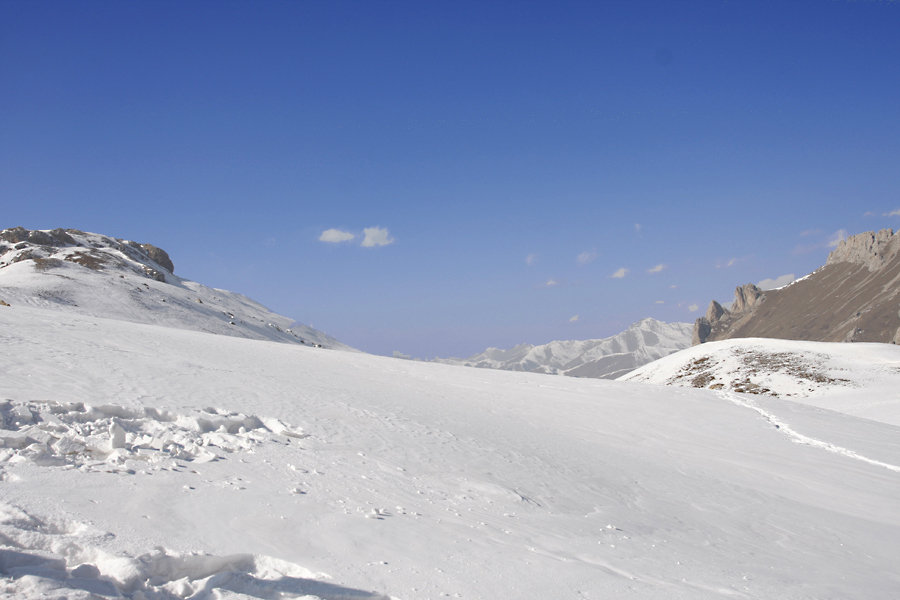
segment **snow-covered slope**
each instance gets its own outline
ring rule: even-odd
[[[0,231],[0,301],[10,304],[52,308],[63,311],[214,333],[238,337],[325,346],[329,348],[350,349],[328,335],[271,311],[243,295],[206,286],[174,275],[172,262],[165,252],[153,246],[70,229],[36,231],[15,228]]]
[[[0,441],[0,595],[9,598],[298,598],[515,599],[897,598],[900,545],[900,427],[787,400],[726,392],[454,367],[236,338],[16,305],[0,308]],[[871,385],[897,387],[898,372],[885,368]],[[869,387],[853,388],[857,402],[869,402]]]
[[[522,344],[506,350],[492,348],[465,359],[452,358],[435,360],[447,364],[539,373],[561,374],[578,377],[605,378],[616,378],[642,365],[689,346],[691,342],[692,323],[666,323],[648,318],[633,324],[626,330],[614,336],[602,339],[555,341],[541,345]]]
[[[723,390],[796,399],[801,402],[900,425],[900,348],[895,344],[814,342],[757,338],[741,338],[723,341],[710,342],[681,351],[646,365],[624,376],[620,380]]]

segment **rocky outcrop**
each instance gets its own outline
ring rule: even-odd
[[[801,340],[847,342],[858,341],[900,343],[900,237],[888,228],[877,232],[866,232],[843,240],[828,257],[826,265],[812,274],[782,288],[764,291],[751,284],[738,287],[730,311],[713,301],[706,314],[694,323],[693,343],[748,337],[762,337]]]
[[[124,254],[141,265],[140,271],[147,277],[162,282],[166,281],[165,275],[158,267],[174,275],[174,265],[168,254],[163,250],[151,244],[144,244],[101,236],[91,243],[79,242],[74,236],[84,237],[86,233],[75,229],[29,230],[20,226],[0,231],[0,255],[6,255],[11,249],[16,251],[4,261],[5,265],[32,259],[37,267],[45,270],[55,264],[46,262],[50,256],[59,253],[60,249],[69,248],[62,259],[97,271],[104,266],[120,260],[113,255],[97,251],[101,247],[116,250]]]
[[[169,271],[169,272],[174,274],[174,266],[168,254],[163,250],[150,244],[140,244],[140,246],[149,257],[158,264]]]
[[[900,251],[900,237],[894,235],[893,229],[883,229],[877,232],[867,232],[843,239],[827,258],[826,265],[841,263],[852,263],[864,266],[871,272],[882,268],[890,261],[894,259]]]

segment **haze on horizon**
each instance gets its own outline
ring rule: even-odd
[[[823,264],[832,245],[848,234],[900,225],[900,63],[900,4],[887,2],[693,3],[645,2],[621,3],[324,3],[0,3],[0,195],[5,227],[74,228],[152,243],[168,251],[180,276],[241,293],[370,353],[465,357],[488,347],[610,336],[643,317],[692,322],[712,298],[728,301],[735,285],[803,276]]]

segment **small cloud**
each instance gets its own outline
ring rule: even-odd
[[[553,287],[559,285],[559,283],[557,280],[550,278],[552,279],[547,280],[544,285],[547,287]]]
[[[719,260],[716,265],[716,269],[727,268],[731,267],[738,263],[739,258],[733,257],[725,261]]]
[[[828,243],[828,247],[832,248],[836,247],[839,243],[848,237],[848,232],[844,229],[840,229],[830,236]]]
[[[535,264],[537,260],[537,254],[532,253],[526,256],[525,261],[526,265],[531,266]]]
[[[411,355],[403,353],[397,350],[394,350],[392,356],[395,358],[407,360],[411,360],[412,359]]]
[[[390,245],[396,241],[390,235],[388,229],[376,226],[374,227],[363,228],[364,238],[361,244],[364,247],[374,247]]]
[[[876,213],[872,211],[867,211],[862,215],[865,217],[871,217],[876,216]]]
[[[822,233],[822,229],[806,229],[808,230],[801,231],[799,235],[802,237],[807,237],[812,235],[816,235]]]
[[[620,268],[614,273],[609,277],[614,278],[619,278],[619,279],[623,278],[628,274],[629,270],[627,268],[621,267],[623,268]]]
[[[635,223],[634,225],[634,229],[637,234],[640,234],[642,230],[642,225],[639,223]]]
[[[678,285],[674,284],[672,284],[668,287],[671,289],[678,289]]]
[[[900,209],[896,209],[894,210],[883,214],[883,216],[890,217],[900,216]]]
[[[687,307],[690,312],[697,312],[699,309],[699,304],[698,306],[695,302],[694,304],[692,304]]]
[[[569,322],[573,323],[579,321],[579,315],[575,314],[577,315],[573,315],[569,320]]]
[[[341,230],[332,228],[323,231],[319,237],[318,240],[322,242],[333,243],[339,243],[353,240],[356,236],[355,234]]]
[[[656,302],[655,300],[655,304],[660,304],[658,305],[665,304],[665,301],[661,300],[657,300]]]
[[[773,279],[769,278],[763,280],[757,283],[758,287],[763,290],[770,290],[782,287],[794,281],[795,277],[793,273],[785,274]]]
[[[662,272],[666,267],[666,265],[661,263],[647,270],[647,273],[652,274],[654,274]]]
[[[585,265],[591,263],[596,259],[598,255],[596,251],[586,251],[579,254],[576,259],[577,263],[581,265]]]

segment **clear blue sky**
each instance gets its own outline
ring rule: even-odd
[[[799,277],[824,263],[833,236],[900,225],[900,152],[900,3],[871,1],[761,2],[217,2],[0,1],[0,227],[72,227],[155,244],[169,251],[180,276],[239,292],[364,350],[388,355],[395,350],[420,357],[469,355],[490,346],[610,336],[642,317],[692,322],[713,298],[730,301],[734,286],[792,273]]]

